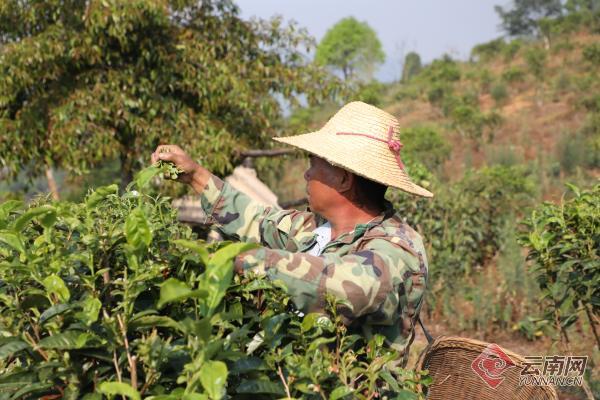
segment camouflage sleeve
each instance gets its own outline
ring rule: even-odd
[[[243,193],[235,189],[230,185],[213,175],[200,195],[200,204],[207,218],[201,223],[216,225],[226,238],[247,242],[259,243],[270,248],[293,250],[299,248],[298,241],[312,236],[311,232],[316,227],[314,214],[295,210],[284,210],[259,204]]]
[[[329,294],[346,303],[338,309],[347,324],[362,316],[366,316],[368,322],[380,325],[395,325],[399,318],[405,318],[397,311],[404,313],[412,311],[419,306],[425,287],[425,278],[418,258],[384,239],[373,239],[360,251],[342,256],[331,253],[326,253],[320,256],[263,248],[255,249],[240,255],[236,261],[238,272],[249,271],[265,275],[273,280],[281,280],[286,284],[289,293],[296,307],[305,313],[322,311],[326,304],[326,295]]]

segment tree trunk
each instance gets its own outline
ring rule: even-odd
[[[129,158],[128,158],[126,154],[121,154],[120,158],[121,164],[121,175],[120,190],[123,192],[128,184],[133,180],[133,161]]]
[[[543,37],[544,47],[547,51],[550,49],[551,45],[550,35],[548,34],[544,34]]]
[[[45,170],[48,186],[54,200],[60,200],[60,197],[57,184],[54,175],[53,171],[51,167],[47,165]]]

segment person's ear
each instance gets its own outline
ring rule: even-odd
[[[350,172],[345,170],[341,170],[341,175],[340,173],[339,179],[338,192],[341,193],[345,193],[351,190],[353,186],[355,181],[355,177],[353,173]]]

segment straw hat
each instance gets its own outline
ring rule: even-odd
[[[319,131],[288,137],[274,138],[274,140],[291,145],[304,150],[326,160],[332,164],[379,183],[400,189],[406,192],[425,197],[433,197],[432,193],[412,182],[406,171],[401,159],[401,153],[402,143],[396,139],[399,134],[399,124],[396,118],[390,114],[378,108],[362,102],[351,102],[346,105],[333,116]]]

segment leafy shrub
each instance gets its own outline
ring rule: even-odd
[[[596,67],[600,66],[600,43],[596,42],[586,46],[583,50],[583,56],[584,60],[591,64],[591,65]]]
[[[462,103],[453,108],[450,115],[454,127],[460,131],[462,135],[468,138],[476,140],[482,139],[486,133],[489,139],[493,138],[495,129],[502,123],[502,117],[497,112],[493,111],[486,113],[482,112],[478,107]]]
[[[469,274],[478,266],[485,267],[499,248],[502,222],[508,214],[514,213],[530,201],[533,190],[533,186],[524,169],[516,167],[494,166],[468,172],[464,178],[451,186],[436,183],[432,184],[435,197],[431,200],[416,199],[397,195],[391,199],[410,225],[424,232],[430,245],[430,274],[432,288],[460,285],[460,278]]]
[[[571,88],[571,80],[569,75],[563,71],[561,71],[555,81],[554,86],[555,91],[559,94],[563,93],[567,91]]]
[[[485,43],[474,46],[471,52],[471,57],[477,60],[484,61],[488,61],[492,59],[501,54],[506,46],[506,44],[503,38],[498,38]]]
[[[424,79],[432,83],[446,83],[458,81],[461,77],[461,73],[457,63],[452,58],[446,55],[443,58],[434,60],[431,64],[424,68],[420,75]]]
[[[356,99],[373,105],[378,106],[381,104],[383,91],[385,87],[382,83],[375,81],[369,82],[371,83],[361,85],[358,89]]]
[[[413,86],[402,85],[395,94],[394,96],[395,100],[399,101],[406,100],[415,100],[419,98],[419,92],[417,88]]]
[[[519,148],[512,145],[507,146],[503,145],[491,145],[486,147],[485,151],[486,157],[486,161],[488,165],[501,165],[507,167],[515,166],[524,163],[524,157],[522,151],[519,151]]]
[[[502,51],[504,58],[505,61],[508,62],[514,59],[514,58],[522,47],[523,43],[521,39],[513,39],[504,46]]]
[[[576,48],[575,44],[570,41],[568,37],[566,39],[559,41],[552,45],[552,48],[549,50],[554,54],[559,54],[562,52],[569,52],[575,49]]]
[[[444,83],[434,83],[430,88],[427,93],[427,97],[429,102],[434,106],[441,107],[445,99],[446,99],[452,96],[453,89],[451,85]]]
[[[487,68],[483,68],[480,73],[479,75],[480,87],[482,93],[485,93],[489,92],[492,83],[494,78],[493,77],[491,73]]]
[[[412,399],[417,378],[414,374],[394,367],[389,362],[397,355],[384,347],[382,337],[376,336],[369,343],[348,331],[333,310],[329,317],[315,314],[299,316],[279,283],[257,278],[233,276],[233,257],[250,245],[219,243],[208,245],[197,241],[189,227],[179,225],[167,199],[150,197],[141,189],[159,170],[149,169],[138,175],[138,191],[129,190],[119,196],[116,184],[91,191],[83,203],[49,203],[42,199],[25,209],[20,202],[10,201],[0,206],[0,399],[32,398],[101,399],[101,394],[160,400],[240,398],[265,399],[286,397],[319,398],[370,398],[387,395],[390,390]]]
[[[414,52],[409,52],[405,57],[401,79],[401,82],[407,82],[411,80],[415,76],[419,74],[422,68],[421,58],[418,53]]]
[[[314,110],[309,107],[298,107],[293,110],[288,119],[288,126],[290,130],[299,132],[306,131],[313,119]]]
[[[566,329],[577,320],[582,313],[586,315],[597,340],[596,324],[594,320],[600,313],[600,305],[597,301],[600,297],[600,225],[599,221],[600,199],[600,184],[583,191],[570,184],[572,198],[563,201],[559,204],[545,203],[536,208],[524,222],[525,231],[520,239],[521,243],[529,248],[528,258],[532,263],[532,271],[536,274],[546,311],[546,317],[562,335],[566,339]]]
[[[490,92],[491,95],[495,102],[497,106],[505,103],[508,98],[508,91],[505,85],[501,83],[497,83],[497,84],[493,86]]]
[[[559,151],[559,159],[563,170],[569,173],[573,173],[577,167],[588,168],[596,168],[600,167],[600,135],[597,134],[600,132],[600,115],[596,114],[588,115],[586,123],[580,131],[573,135],[564,135],[558,145]]]
[[[573,173],[578,166],[582,166],[585,164],[586,144],[584,138],[580,135],[574,134],[576,135],[564,135],[559,142],[557,147],[559,152],[558,157],[562,170],[568,173]]]
[[[543,81],[545,69],[545,65],[547,58],[547,54],[545,50],[541,48],[537,47],[528,48],[525,54],[525,59],[527,63],[529,69],[532,75],[538,80]]]
[[[448,324],[459,329],[472,328],[481,328],[484,320],[496,320],[498,315],[507,313],[511,304],[522,304],[522,297],[512,297],[510,288],[498,294],[497,285],[490,293],[477,289],[477,282],[495,262],[500,247],[507,244],[507,220],[511,220],[522,208],[531,203],[534,187],[524,168],[496,166],[470,171],[459,181],[452,184],[441,183],[434,179],[431,185],[435,197],[430,200],[404,196],[394,191],[388,191],[389,198],[411,226],[424,233],[430,262],[430,281],[431,295],[426,299],[429,305],[426,309],[430,312],[447,316]],[[495,311],[493,301],[487,310],[477,311],[471,314],[456,311],[456,307],[465,305],[465,300],[479,308],[484,300],[490,300],[491,296],[498,296],[499,300],[506,303],[505,308]],[[508,275],[517,274],[506,265],[506,281],[513,279]],[[512,316],[504,316],[502,320],[517,323]],[[507,262],[514,268],[521,268],[522,264]],[[528,289],[524,287],[520,293],[524,295]],[[523,303],[524,308],[532,303]],[[518,318],[523,314],[515,313]],[[513,257],[518,256],[518,249]]]
[[[502,79],[505,81],[510,83],[521,82],[523,81],[525,76],[525,72],[520,68],[515,66],[512,66],[505,70],[502,74]]]
[[[441,166],[450,156],[451,148],[449,143],[443,139],[437,130],[432,127],[425,126],[403,129],[400,134],[400,139],[404,145],[403,152],[409,158],[417,160],[430,170],[434,170]]]

